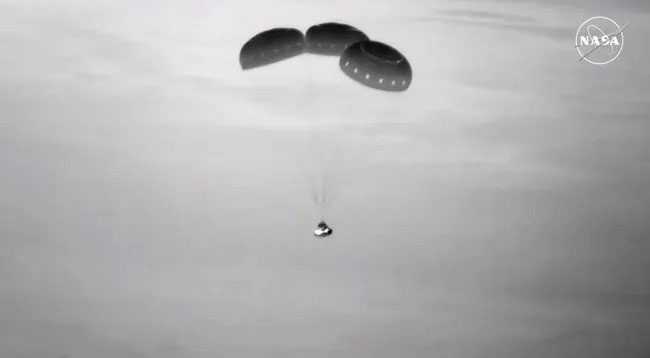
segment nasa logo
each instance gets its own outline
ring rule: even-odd
[[[579,56],[578,62],[584,60],[590,63],[598,65],[603,65],[613,61],[620,55],[623,47],[623,32],[629,25],[620,26],[612,19],[602,16],[595,16],[587,20],[580,25],[576,33],[575,42],[575,47]]]

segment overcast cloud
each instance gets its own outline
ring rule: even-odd
[[[182,1],[4,1],[0,2],[0,354],[1,358],[55,357],[476,357],[647,357],[650,353],[650,130],[649,8],[646,1],[610,2],[402,1]],[[307,29],[310,25],[331,20],[354,24],[375,39],[394,45],[409,58],[415,74],[411,88],[402,94],[384,93],[359,86],[340,73],[335,59],[307,55],[244,73],[237,64],[240,46],[257,32],[277,25]],[[578,62],[572,43],[578,24],[598,14],[629,24],[621,57],[604,67]],[[333,201],[328,220],[336,231],[332,241],[316,241],[310,234],[318,219],[311,200],[312,175],[322,169],[330,176]]]

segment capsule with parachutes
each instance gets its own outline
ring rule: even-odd
[[[410,86],[412,78],[411,66],[407,60],[399,51],[388,45],[375,41],[363,41],[355,43],[347,48],[341,55],[339,63],[341,69],[347,76],[360,83],[373,88],[388,91],[404,91]]]
[[[412,77],[411,67],[407,59],[396,49],[383,43],[369,40],[368,36],[358,29],[349,25],[330,22],[316,25],[309,28],[304,36],[299,30],[291,28],[277,28],[262,32],[256,35],[244,44],[240,51],[240,64],[243,70],[267,65],[288,59],[306,52],[314,54],[339,56],[339,67],[347,76],[364,85],[373,88],[386,91],[405,91],[411,85]],[[333,230],[324,220],[318,223],[313,233],[317,238],[323,238],[332,235]],[[329,201],[321,199],[320,206]],[[315,200],[318,205],[320,200]]]
[[[333,233],[333,229],[327,225],[326,221],[321,221],[317,226],[315,230],[314,231],[314,235],[319,238],[326,237],[332,234]]]
[[[304,53],[306,49],[306,42],[303,34],[299,30],[291,28],[276,28],[259,33],[244,44],[240,52],[240,66],[245,70],[266,65],[284,60]]]
[[[344,50],[352,44],[360,41],[364,41],[369,39],[367,35],[355,27],[345,24],[329,22],[311,26],[306,32],[305,37],[307,44],[307,52],[315,54],[339,56]]]

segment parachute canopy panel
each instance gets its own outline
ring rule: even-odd
[[[412,72],[410,64],[407,60],[400,52],[388,45],[374,41],[364,41],[355,43],[347,48],[341,56],[339,64],[343,72],[352,79],[360,83],[373,88],[388,91],[404,91],[410,86],[412,78]]]
[[[240,65],[244,70],[267,65],[287,59],[304,53],[306,49],[306,44],[304,35],[299,30],[291,28],[276,28],[259,33],[244,44],[240,52]]]
[[[305,36],[308,47],[307,52],[317,54],[339,56],[344,50],[352,44],[361,41],[369,40],[368,36],[358,29],[350,25],[330,22],[312,26],[308,29]]]

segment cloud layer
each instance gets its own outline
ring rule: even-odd
[[[0,283],[0,356],[5,357],[358,357],[646,357],[650,351],[650,227],[648,79],[646,35],[650,33],[645,5],[632,1],[611,10],[616,19],[630,24],[621,58],[603,68],[579,63],[571,44],[576,27],[594,11],[580,1],[571,6],[544,3],[396,1],[243,3],[229,2],[16,1],[0,3],[0,45]],[[414,83],[405,94],[385,94],[358,86],[338,71],[336,59],[304,56],[253,71],[242,72],[237,62],[239,46],[258,31],[278,25],[301,28],[329,20],[348,22],[405,53],[414,68]],[[333,241],[314,241],[309,234],[318,216],[310,198],[314,174],[324,169],[330,177],[334,201],[328,219],[337,232]]]

